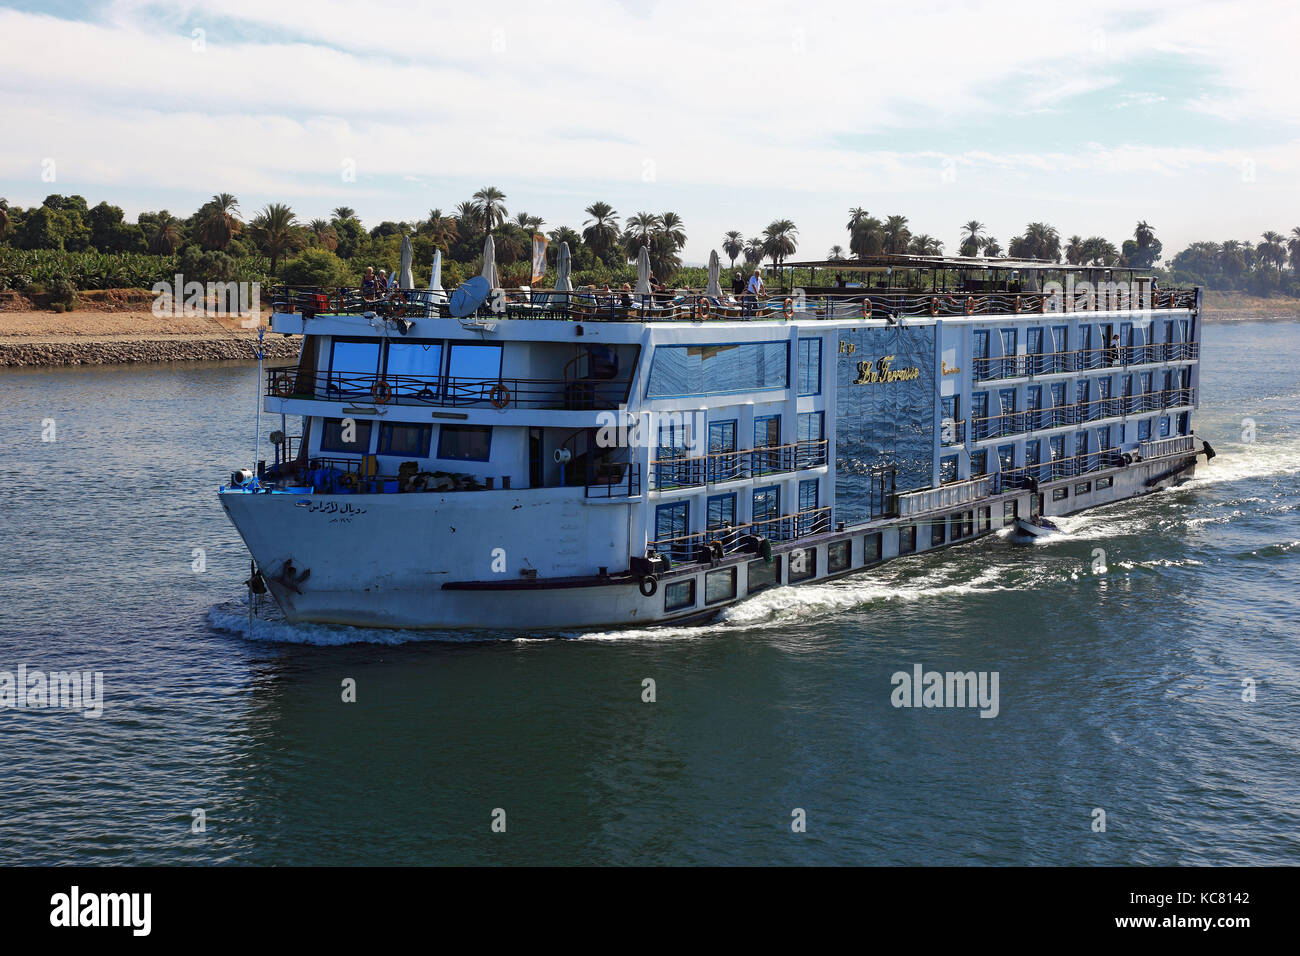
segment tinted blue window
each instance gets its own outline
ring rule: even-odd
[[[815,479],[801,480],[798,487],[799,503],[798,511],[803,512],[818,509],[818,492],[819,482]]]
[[[387,352],[386,373],[391,376],[415,376],[432,379],[437,377],[441,370],[442,346],[439,342],[425,343],[393,341],[389,343]]]
[[[502,359],[502,345],[458,344],[451,344],[448,371],[448,376],[452,379],[475,382],[490,381],[494,382],[499,379]]]
[[[362,341],[333,340],[331,349],[330,370],[327,388],[331,391],[353,394],[369,393],[377,375],[380,350],[380,340]]]
[[[707,501],[707,530],[714,530],[736,524],[736,494],[729,494],[710,497]]]
[[[798,395],[811,395],[821,393],[821,372],[822,342],[820,338],[799,338],[798,343]]]
[[[948,483],[956,481],[958,477],[958,464],[956,455],[943,456],[940,461],[940,483]]]
[[[491,426],[441,425],[440,430],[438,452],[437,457],[441,459],[458,460],[488,461],[490,456]]]
[[[1139,441],[1148,441],[1151,437],[1151,419],[1143,419],[1138,421],[1138,427],[1137,432]]]
[[[647,397],[695,396],[770,389],[788,388],[788,342],[770,342],[697,346],[660,346],[655,349],[647,389]]]
[[[755,489],[753,493],[752,506],[752,521],[756,522],[775,518],[780,516],[780,490],[778,486],[771,486],[763,488]]]
[[[655,539],[661,541],[686,536],[689,532],[689,502],[677,502],[671,504],[661,505],[656,508]]]
[[[987,450],[982,449],[971,453],[971,472],[972,476],[979,476],[987,473]]]
[[[1170,436],[1170,418],[1167,416],[1162,416],[1159,421],[1159,434],[1162,438]]]
[[[736,421],[713,422],[709,424],[709,445],[708,452],[713,453],[719,453],[732,452],[736,450]]]
[[[428,458],[431,441],[432,426],[416,424],[382,424],[380,430],[380,435],[377,454],[415,458]]]
[[[372,420],[352,419],[352,427],[344,426],[345,419],[324,419],[320,447],[322,451],[358,453],[369,453]]]
[[[810,412],[798,414],[798,441],[819,441],[824,438],[824,412]]]
[[[781,446],[780,415],[773,416],[762,416],[754,418],[754,439],[753,448],[772,447]]]

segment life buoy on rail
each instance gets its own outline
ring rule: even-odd
[[[794,313],[794,307],[793,298],[787,297],[784,301],[782,310],[783,316],[787,319],[793,318]]]
[[[975,300],[973,296],[968,296],[965,300],[963,307],[964,313],[965,315],[969,316],[973,314],[975,310]]]
[[[290,376],[283,375],[277,377],[274,383],[273,388],[275,394],[280,397],[287,397],[293,393],[293,384]]]
[[[938,296],[932,296],[930,302],[930,314],[934,316],[938,315],[940,307],[940,301]]]
[[[385,381],[381,379],[375,382],[371,389],[372,397],[377,404],[386,404],[392,400],[392,390],[390,385]]]
[[[1021,311],[1022,305],[1022,297],[1018,295],[1013,298],[1013,313],[1018,315]]]
[[[639,581],[639,589],[641,594],[645,597],[652,597],[657,591],[657,578],[652,574],[646,574],[641,577]]]
[[[489,395],[489,399],[491,403],[495,408],[502,409],[509,405],[511,397],[509,389],[502,383],[498,383],[492,387]]]
[[[707,320],[710,316],[710,304],[708,299],[702,296],[698,301],[698,316],[700,320]]]
[[[861,309],[861,316],[865,319],[871,317],[872,311],[872,304],[870,298],[864,298]]]

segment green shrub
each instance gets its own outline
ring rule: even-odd
[[[347,264],[334,253],[321,247],[307,248],[296,258],[286,262],[280,271],[280,276],[285,284],[295,286],[313,286],[330,289],[355,285],[356,281]]]

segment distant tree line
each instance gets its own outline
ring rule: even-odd
[[[701,270],[682,268],[681,253],[688,238],[682,217],[675,212],[620,214],[606,201],[589,204],[580,226],[548,225],[542,217],[508,210],[506,193],[487,185],[448,211],[436,207],[420,220],[384,221],[366,230],[354,209],[340,205],[327,217],[302,221],[287,204],[270,203],[245,220],[235,195],[219,192],[184,219],[164,210],[143,213],[128,223],[121,208],[102,201],[92,208],[82,196],[49,195],[40,205],[23,209],[0,199],[0,290],[57,280],[79,288],[108,288],[120,278],[122,287],[140,284],[142,275],[169,281],[174,270],[199,281],[280,281],[329,287],[357,285],[366,267],[397,271],[402,237],[411,236],[418,284],[424,284],[435,249],[444,253],[443,285],[450,287],[481,270],[484,238],[491,234],[504,284],[526,284],[530,278],[532,235],[543,232],[550,242],[550,280],[560,242],[569,243],[576,283],[622,282],[632,278],[640,249],[647,249],[653,271],[661,281],[700,285]],[[1300,294],[1300,226],[1286,235],[1268,230],[1259,241],[1195,242],[1161,264],[1162,244],[1145,220],[1118,247],[1105,237],[1062,236],[1046,222],[1032,222],[1003,246],[978,219],[962,224],[957,252],[963,256],[1033,258],[1084,266],[1135,268],[1173,281],[1262,294]],[[912,232],[906,215],[874,216],[859,206],[848,212],[847,245],[833,244],[826,257],[835,262],[882,253],[942,255],[945,244],[931,235]],[[749,237],[739,230],[726,231],[718,246],[730,269],[784,264],[798,250],[799,230],[792,220],[781,218]]]

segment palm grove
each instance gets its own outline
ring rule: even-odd
[[[693,287],[703,286],[704,270],[681,265],[687,234],[682,217],[674,212],[621,214],[606,202],[592,202],[579,226],[549,224],[541,217],[521,211],[511,214],[503,190],[487,185],[447,212],[437,207],[419,221],[385,221],[367,230],[352,207],[336,207],[328,219],[301,220],[288,205],[272,202],[245,219],[236,196],[218,193],[183,220],[166,210],[142,213],[129,223],[120,208],[103,201],[91,208],[82,196],[49,195],[41,205],[23,209],[0,199],[0,291],[13,290],[69,303],[78,290],[147,287],[181,273],[188,280],[281,282],[330,288],[356,286],[366,267],[396,272],[403,235],[413,239],[417,283],[426,283],[435,248],[444,254],[443,284],[449,288],[481,270],[484,238],[492,235],[503,284],[524,285],[530,280],[532,236],[543,232],[551,242],[549,284],[560,242],[567,243],[573,256],[574,282],[599,284],[631,281],[639,249],[646,247],[654,273],[662,280]],[[1086,266],[1118,266],[1149,270],[1169,280],[1257,294],[1300,294],[1300,225],[1286,234],[1268,230],[1257,240],[1196,241],[1159,266],[1163,246],[1150,225],[1142,221],[1118,247],[1105,237],[1062,236],[1050,223],[1031,222],[1004,246],[976,219],[962,224],[957,252],[964,256],[1035,258]],[[931,235],[913,232],[905,215],[876,216],[857,206],[848,211],[846,245],[834,244],[824,255],[834,262],[882,253],[943,254],[945,244]],[[732,269],[783,263],[798,250],[799,230],[790,219],[776,219],[754,236],[729,229],[715,246]]]

